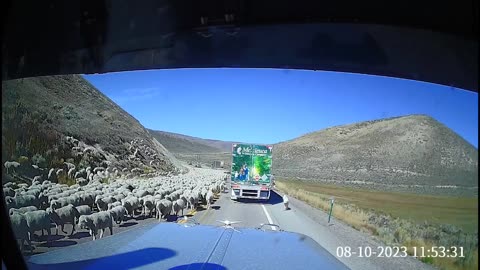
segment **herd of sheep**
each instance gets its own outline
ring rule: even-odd
[[[41,182],[33,180],[31,185],[8,182],[3,185],[6,205],[9,211],[13,229],[23,251],[25,240],[32,251],[33,247],[31,242],[35,232],[41,231],[43,237],[45,229],[50,237],[52,224],[56,227],[56,234],[60,230],[65,233],[64,224],[72,224],[71,236],[77,229],[87,229],[95,241],[98,231],[100,239],[104,234],[106,229],[113,235],[113,223],[120,224],[129,217],[142,215],[146,217],[154,217],[159,220],[166,218],[173,214],[177,216],[186,209],[194,209],[203,203],[208,209],[213,201],[214,195],[219,193],[225,189],[225,182],[222,176],[222,171],[203,169],[193,169],[189,174],[167,177],[160,176],[148,179],[118,179],[108,184],[97,181],[91,181],[84,185],[77,184],[70,186],[63,184],[53,183],[48,180]]]

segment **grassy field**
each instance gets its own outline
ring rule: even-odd
[[[414,246],[418,247],[445,246],[449,245],[464,246],[468,252],[466,258],[462,259],[442,258],[435,258],[422,261],[435,265],[441,269],[453,269],[457,270],[470,269],[478,269],[478,241],[472,239],[477,239],[478,227],[478,198],[462,198],[386,192],[366,190],[301,181],[280,180],[275,183],[278,189],[315,207],[326,211],[330,208],[329,199],[332,195],[336,198],[333,213],[333,217],[341,220],[359,230],[369,233],[387,244],[403,245],[412,248]]]
[[[417,222],[422,222],[426,221],[430,223],[443,224],[451,224],[459,227],[468,232],[473,232],[478,230],[478,198],[461,198],[400,193],[373,191],[358,189],[300,181],[281,181],[289,188],[296,188],[316,193],[323,198],[335,197],[336,201],[353,204],[363,209],[369,210],[370,209],[392,215],[392,216],[407,219],[411,219]]]

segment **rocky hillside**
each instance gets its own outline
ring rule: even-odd
[[[451,130],[431,117],[421,114],[359,123],[350,125],[334,127],[311,133],[301,137],[274,145],[273,171],[279,176],[317,181],[329,181],[334,183],[370,185],[374,188],[382,188],[394,190],[405,188],[423,189],[427,193],[445,190],[467,189],[472,193],[478,194],[478,150]]]
[[[225,152],[225,150],[218,147],[209,143],[212,140],[208,140],[180,134],[162,131],[152,130],[148,129],[149,133],[155,138],[171,152],[174,153],[182,153],[186,154],[197,153],[212,153]],[[231,143],[229,148],[231,150]]]
[[[179,173],[184,169],[172,154],[161,144],[135,119],[89,83],[79,75],[66,75],[20,79],[2,82],[2,161],[19,161],[24,176],[30,177],[40,173],[48,177],[46,172],[64,170],[57,174],[65,179],[71,178],[65,172],[71,169],[73,163],[78,176],[86,177],[86,168],[100,167],[96,171],[106,171],[127,177],[136,175]],[[10,171],[18,171],[18,167]],[[31,169],[38,167],[35,172]]]

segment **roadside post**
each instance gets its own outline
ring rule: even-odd
[[[330,208],[328,220],[328,223],[330,223],[332,213],[333,209],[334,202],[334,198],[333,195],[330,199]]]

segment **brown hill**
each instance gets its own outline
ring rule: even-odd
[[[297,178],[315,181],[328,181],[336,183],[365,184],[376,186],[392,187],[395,191],[400,187],[450,189],[466,188],[478,194],[478,150],[450,129],[429,116],[421,115],[407,116],[359,123],[350,125],[334,127],[308,134],[292,140],[276,144],[274,148],[274,158],[273,162],[274,170],[277,175],[289,178]]]
[[[183,169],[177,160],[134,118],[126,112],[79,75],[68,75],[64,76],[53,76],[4,81],[2,86],[2,117],[3,121],[2,134],[2,161],[17,160],[22,156],[30,160],[34,157],[41,160],[42,166],[49,168],[55,168],[62,167],[63,162],[68,160],[73,163],[79,168],[101,166],[110,166],[129,171],[134,168],[139,168],[143,171],[151,172],[155,170],[161,174],[177,172]]]

